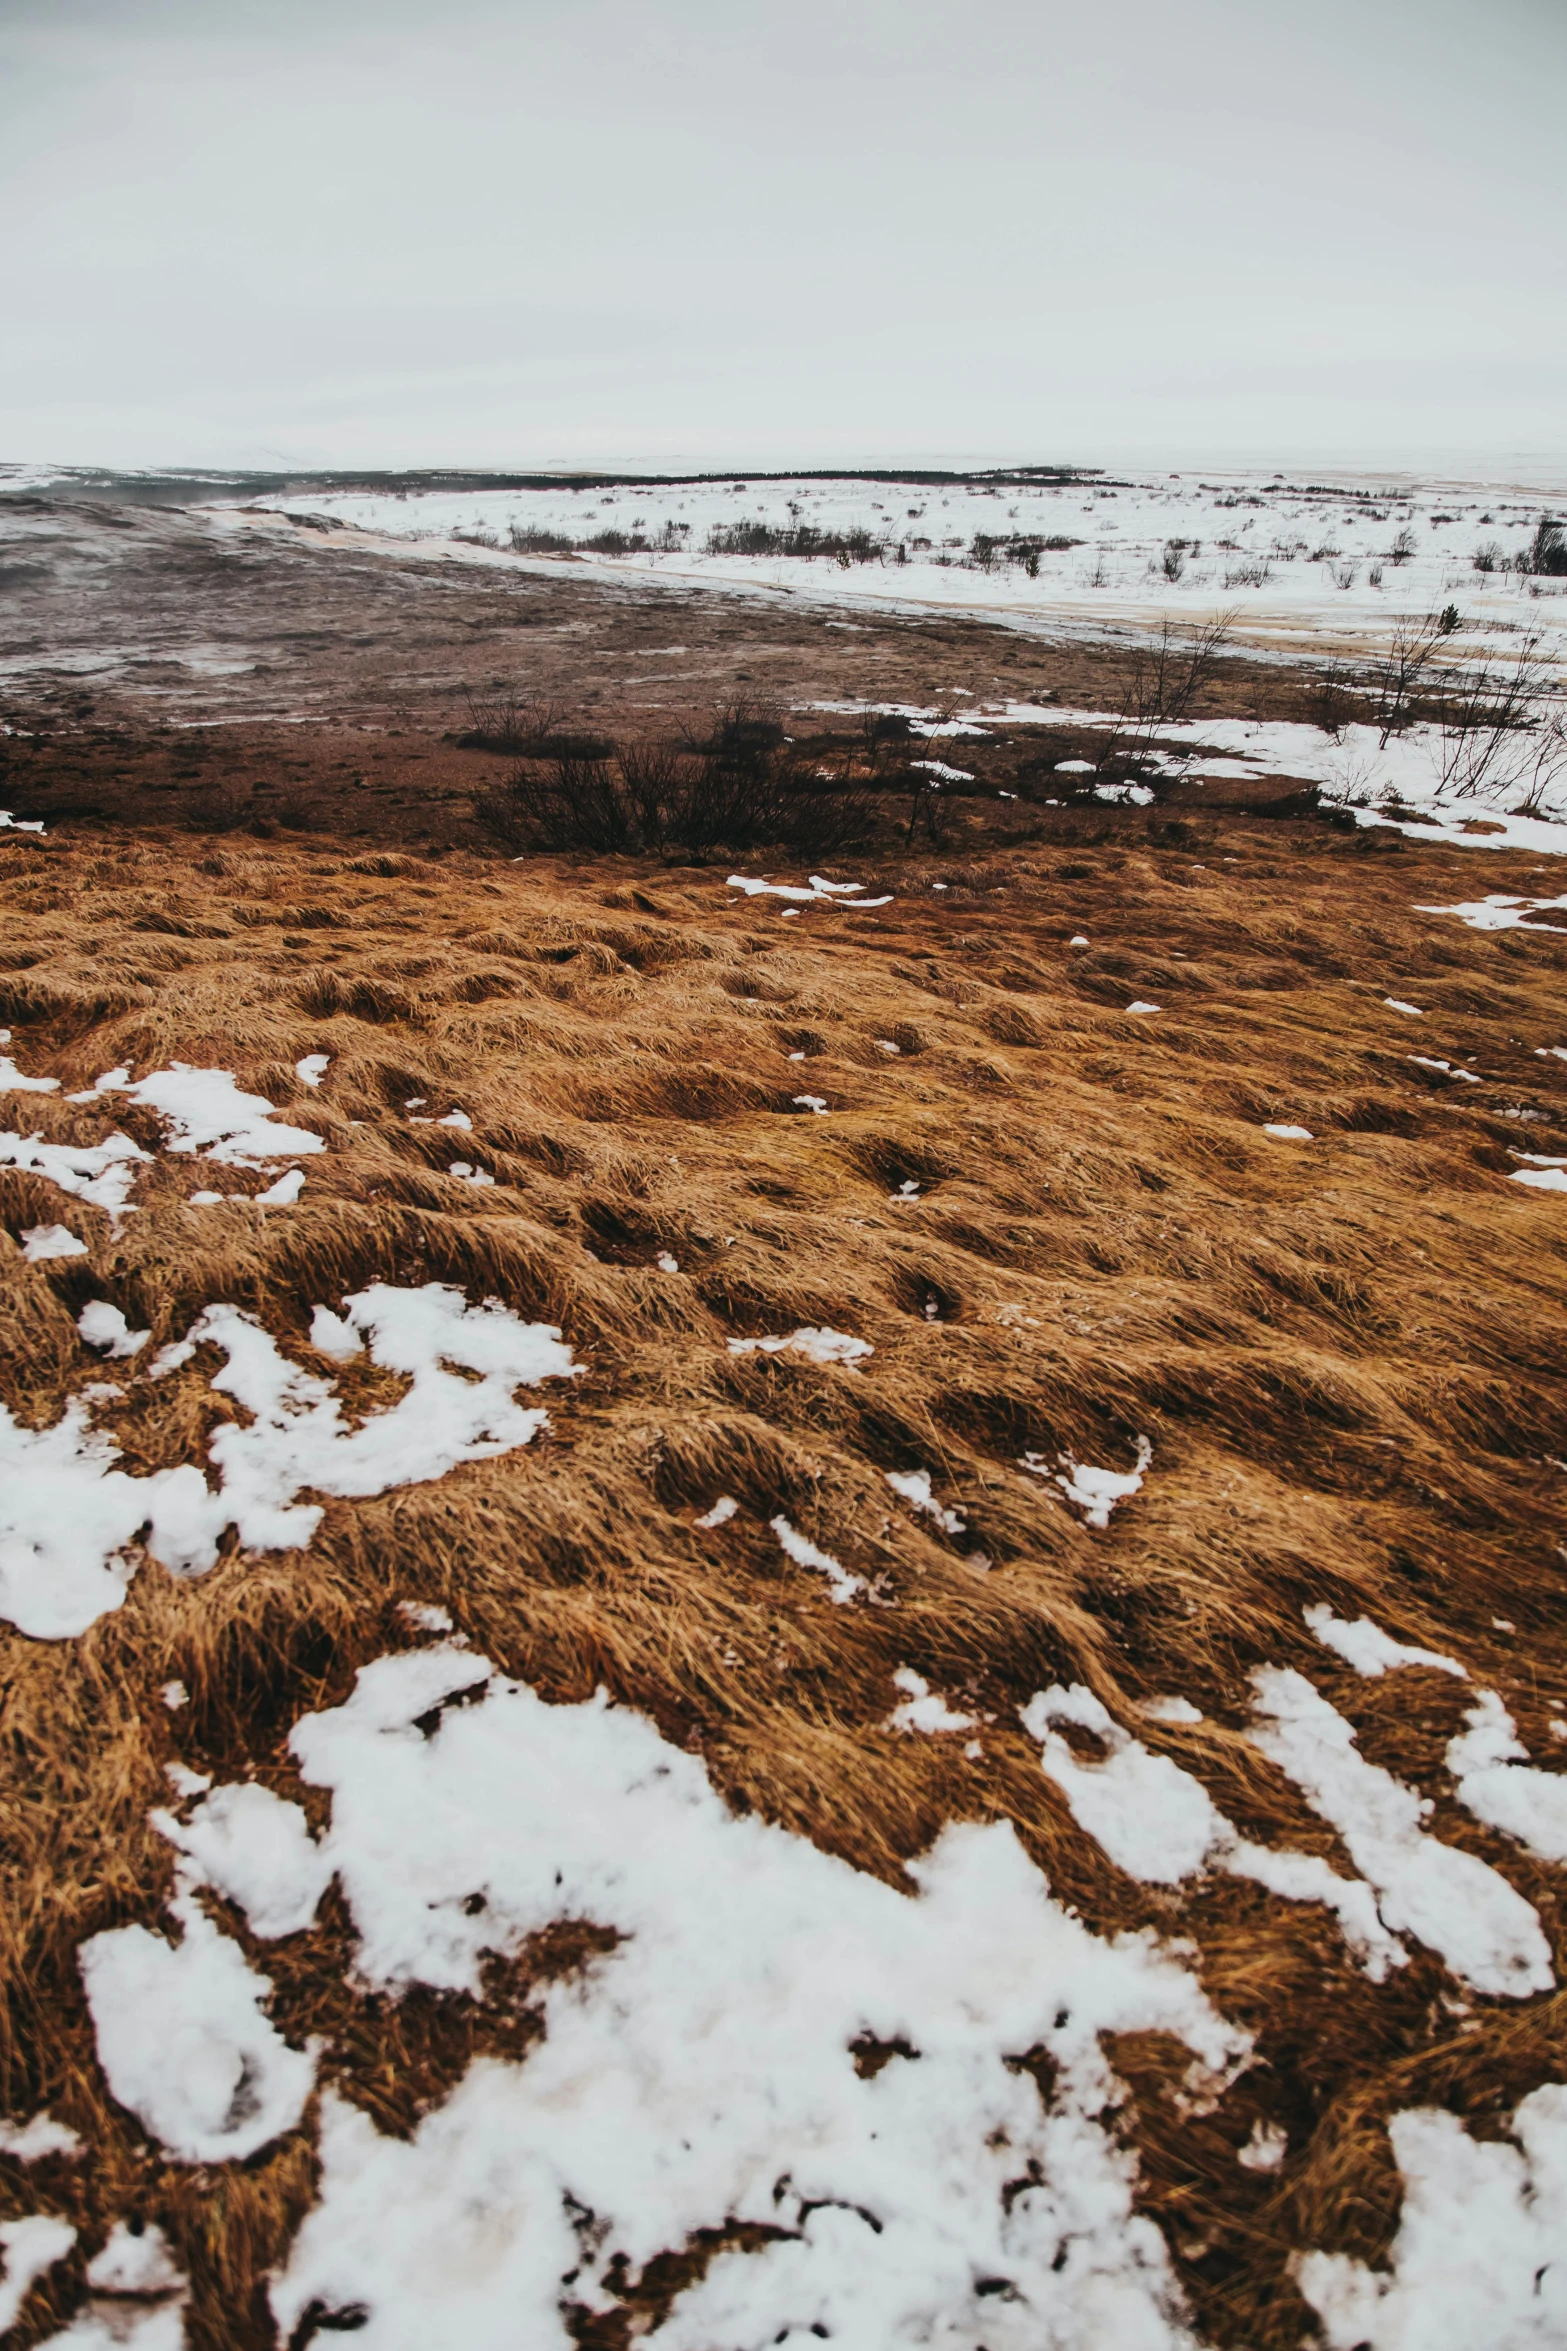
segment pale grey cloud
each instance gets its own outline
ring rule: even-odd
[[[811,461],[923,454],[1041,458],[1336,451],[1375,458],[1560,449],[1567,406],[1567,201],[1559,159],[1567,16],[1547,0],[1322,0],[778,0],[231,0],[220,12],[195,0],[11,0],[0,8],[0,201],[10,228],[0,260],[0,455],[127,462],[486,463],[676,459]]]

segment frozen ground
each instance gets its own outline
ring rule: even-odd
[[[1184,617],[1236,605],[1245,641],[1282,650],[1373,649],[1402,615],[1426,613],[1456,601],[1469,623],[1504,640],[1518,629],[1542,629],[1559,658],[1567,655],[1567,581],[1525,578],[1510,567],[1528,548],[1541,515],[1558,511],[1549,494],[1529,487],[1347,475],[1310,479],[1219,471],[1046,482],[904,484],[856,479],[756,479],[478,492],[311,493],[265,501],[274,510],[318,517],[389,539],[417,539],[507,560],[588,560],[618,572],[787,592],[852,604],[888,602],[986,614],[1023,627]],[[816,532],[826,553],[728,551],[748,525],[774,534]],[[529,542],[530,532],[570,542],[553,555]]]

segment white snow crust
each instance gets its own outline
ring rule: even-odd
[[[78,1960],[102,2068],[111,2093],[177,2161],[197,2163],[243,2159],[297,2124],[314,2082],[315,2052],[291,2049],[260,2009],[271,1982],[251,1969],[238,1945],[213,1926],[190,1891],[193,1875],[168,1906],[184,1931],[177,1945],[139,1925],[103,1931],[81,1944]]]
[[[937,1694],[932,1691],[927,1681],[910,1667],[895,1668],[892,1679],[905,1698],[888,1719],[888,1727],[901,1732],[912,1732],[928,1735],[972,1730],[977,1727],[978,1718],[955,1711]]]
[[[544,1408],[516,1404],[515,1387],[574,1375],[570,1352],[554,1327],[525,1323],[494,1299],[471,1310],[458,1290],[437,1283],[407,1290],[376,1283],[344,1301],[345,1320],[378,1366],[407,1376],[410,1389],[396,1404],[348,1427],[330,1384],[292,1364],[253,1317],[226,1303],[208,1308],[185,1338],[153,1359],[148,1376],[160,1377],[209,1341],[228,1359],[210,1384],[239,1403],[250,1418],[218,1426],[207,1448],[217,1487],[192,1463],[137,1478],[115,1467],[113,1438],[89,1425],[87,1401],[74,1398],[53,1428],[29,1431],[0,1404],[0,1614],[33,1638],[71,1638],[121,1602],[134,1571],[133,1542],[174,1573],[202,1573],[215,1563],[219,1539],[232,1524],[247,1548],[275,1551],[308,1544],[322,1516],[321,1505],[299,1500],[304,1491],[356,1498],[439,1477],[462,1461],[486,1459],[527,1444],[548,1419]]]
[[[845,1569],[835,1557],[798,1532],[784,1514],[778,1514],[769,1522],[771,1530],[788,1557],[796,1564],[825,1575],[829,1583],[833,1602],[846,1605],[868,1588],[865,1579]]]
[[[23,1259],[29,1263],[89,1255],[86,1244],[62,1224],[26,1228],[21,1235]]]
[[[187,1823],[160,1809],[151,1815],[152,1822],[198,1869],[202,1880],[244,1910],[251,1931],[261,1939],[271,1939],[308,1928],[331,1875],[331,1867],[310,1832],[303,1808],[254,1783],[221,1786],[198,1802]]]
[[[1567,2087],[1549,2083],[1522,2099],[1508,2126],[1515,2142],[1473,2139],[1454,2114],[1432,2109],[1408,2109],[1391,2118],[1389,2133],[1404,2185],[1400,2223],[1386,2270],[1375,2270],[1346,2255],[1312,2252],[1296,2263],[1296,2281],[1321,2322],[1328,2351],[1559,2351],[1567,2332]]]
[[[951,1534],[966,1532],[966,1522],[959,1511],[942,1504],[933,1496],[931,1474],[922,1470],[911,1472],[886,1472],[886,1480],[889,1486],[915,1509],[931,1517],[942,1531]]]
[[[0,2275],[0,2335],[7,2331],[16,2320],[32,2286],[39,2276],[67,2253],[75,2242],[76,2230],[71,2224],[48,2215],[29,2215],[0,2223],[0,2250],[5,2264]]]
[[[45,2108],[23,2125],[0,2119],[0,2152],[26,2164],[49,2157],[75,2155],[81,2143],[78,2135],[70,2126],[56,2122]]]
[[[46,1144],[38,1134],[29,1138],[10,1131],[0,1133],[0,1164],[41,1175],[61,1190],[115,1216],[124,1211],[135,1176],[135,1165],[149,1163],[152,1157],[122,1133],[114,1132],[101,1145]]]
[[[1480,900],[1449,905],[1418,906],[1415,910],[1455,916],[1471,928],[1484,931],[1495,931],[1523,928],[1544,932],[1559,931],[1561,926],[1530,922],[1529,916],[1547,911],[1567,911],[1567,896],[1538,898],[1493,894]]]
[[[136,2235],[124,2222],[116,2224],[102,2250],[87,2266],[88,2304],[68,2327],[47,2339],[49,2346],[65,2346],[71,2351],[168,2351],[184,2351],[186,2282],[158,2225],[149,2222]]]
[[[1364,1616],[1352,1621],[1338,1618],[1324,1602],[1304,1607],[1303,1619],[1319,1641],[1337,1653],[1362,1677],[1377,1678],[1389,1670],[1407,1666],[1422,1666],[1467,1679],[1465,1669],[1451,1656],[1395,1641]]]
[[[33,1077],[22,1074],[9,1057],[0,1056],[0,1093],[15,1092],[53,1092],[59,1090],[60,1080],[52,1077]]]
[[[219,1164],[254,1167],[274,1159],[324,1151],[324,1140],[313,1132],[273,1120],[273,1105],[263,1097],[239,1091],[232,1072],[194,1067],[177,1061],[137,1082],[99,1083],[101,1090],[118,1092],[153,1109],[171,1129],[165,1148],[176,1154],[198,1153]]]
[[[751,1339],[731,1339],[727,1342],[729,1353],[744,1354],[758,1351],[771,1354],[786,1351],[798,1352],[818,1363],[851,1365],[875,1351],[870,1342],[825,1327],[805,1326],[789,1334]]]
[[[1509,1836],[1547,1862],[1567,1864],[1567,1775],[1528,1767],[1528,1751],[1518,1740],[1513,1720],[1496,1692],[1484,1691],[1466,1715],[1467,1729],[1448,1743],[1445,1760],[1457,1784],[1458,1798],[1475,1817]]]
[[[1044,1773],[1060,1788],[1079,1826],[1094,1838],[1115,1865],[1143,1883],[1177,1884],[1210,1867],[1251,1879],[1286,1900],[1320,1902],[1334,1912],[1347,1945],[1373,1981],[1384,1981],[1389,1967],[1406,1963],[1407,1952],[1379,1915],[1372,1888],[1362,1880],[1344,1880],[1319,1856],[1264,1848],[1241,1836],[1196,1778],[1168,1757],[1152,1752],[1115,1722],[1099,1700],[1082,1685],[1056,1686],[1036,1695],[1020,1716],[1025,1730],[1040,1743]],[[1055,1726],[1064,1721],[1090,1733],[1103,1747],[1102,1761],[1082,1762]],[[1161,1719],[1191,1719],[1170,1716],[1168,1699]]]
[[[1376,1892],[1378,1910],[1388,1929],[1409,1934],[1439,1953],[1455,1975],[1484,1994],[1520,1998],[1554,1987],[1550,1950],[1535,1910],[1504,1878],[1477,1857],[1426,1834],[1421,1825],[1431,1803],[1358,1753],[1354,1729],[1303,1676],[1290,1669],[1262,1668],[1253,1677],[1261,1723],[1250,1734],[1256,1746],[1297,1784],[1312,1807],[1338,1831],[1353,1861]]]
[[[1141,1437],[1137,1441],[1137,1458],[1132,1472],[1122,1473],[1080,1462],[1068,1453],[1057,1456],[1057,1467],[1048,1463],[1044,1457],[1031,1452],[1020,1458],[1019,1465],[1032,1474],[1051,1479],[1082,1512],[1085,1524],[1100,1529],[1108,1528],[1111,1512],[1124,1500],[1139,1490],[1152,1458],[1151,1442]]]
[[[604,1702],[550,1707],[473,1656],[445,1650],[387,1658],[365,1670],[348,1705],[300,1723],[292,1741],[306,1779],[332,1791],[331,1853],[359,1939],[357,1970],[366,1986],[479,1989],[481,1959],[564,1917],[594,1920],[623,1938],[579,1980],[542,1989],[548,2034],[519,2067],[483,2060],[407,2142],[386,2138],[339,2096],[322,2099],[322,2191],[271,2294],[284,2338],[308,2305],[364,2311],[363,2351],[425,2351],[437,2340],[473,2351],[566,2351],[561,2299],[609,2308],[611,2263],[631,2269],[733,2217],[782,2232],[755,2252],[722,2252],[659,2329],[665,2351],[751,2351],[818,2333],[883,2349],[943,2342],[1021,2351],[1099,2343],[1156,2351],[1190,2347],[1161,2238],[1132,2208],[1133,2163],[1096,2118],[1115,2088],[1098,2041],[1105,2030],[1157,2028],[1177,2034],[1208,2079],[1234,2068],[1247,2051],[1181,1964],[1146,1933],[1102,1941],[1058,1907],[1007,1825],[949,1827],[900,1892],[754,1817],[731,1817],[694,1758],[668,1746],[644,1719]],[[1038,2046],[1061,2067],[1052,2107],[1007,2059]],[[919,2052],[861,2078],[850,2052],[863,2034]],[[478,1700],[427,1718],[459,1691]]]

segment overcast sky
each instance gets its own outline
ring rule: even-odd
[[[1567,0],[377,0],[0,0],[0,458],[129,464],[272,465],[816,464],[887,459],[1473,462],[1567,454]]]

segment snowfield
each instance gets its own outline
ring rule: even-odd
[[[1225,471],[1050,481],[873,481],[855,477],[731,478],[481,492],[313,493],[259,501],[263,510],[325,517],[359,532],[489,561],[583,560],[613,572],[854,602],[885,602],[987,614],[1025,628],[1201,616],[1238,605],[1242,636],[1260,645],[1366,650],[1380,643],[1400,615],[1423,615],[1456,600],[1468,620],[1502,639],[1520,627],[1545,631],[1559,659],[1567,656],[1567,580],[1522,578],[1511,566],[1528,551],[1540,516],[1561,511],[1548,491],[1346,473],[1308,480]],[[735,552],[762,532],[775,535],[762,553]],[[810,531],[828,553],[794,553]],[[569,542],[553,554],[534,543],[540,536]]]

